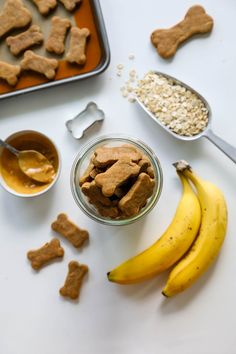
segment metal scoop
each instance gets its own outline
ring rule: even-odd
[[[211,110],[209,105],[207,101],[199,93],[189,86],[177,79],[173,77],[161,72],[155,71],[156,74],[167,78],[173,80],[173,82],[187,89],[195,94],[204,104],[208,111],[208,123],[205,129],[198,134],[191,136],[185,136],[179,135],[171,130],[162,123],[153,113],[149,111],[147,107],[142,103],[138,97],[136,97],[136,100],[139,104],[150,117],[158,124],[170,134],[176,138],[183,141],[191,141],[199,139],[199,138],[204,137],[211,141],[215,145],[235,163],[236,163],[236,148],[218,136],[212,131],[211,126],[212,121]]]
[[[33,150],[24,150],[20,151],[15,148],[7,143],[0,139],[0,145],[6,148],[17,157],[19,166],[22,172],[30,178],[38,182],[44,183],[48,183],[52,181],[55,176],[55,172],[54,168],[47,158],[42,154],[37,151]]]

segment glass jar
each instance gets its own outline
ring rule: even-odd
[[[106,225],[126,225],[135,222],[151,211],[156,204],[160,196],[162,190],[163,178],[162,169],[159,160],[151,149],[144,143],[138,139],[133,137],[129,137],[122,135],[106,135],[98,138],[90,142],[83,147],[78,154],[73,164],[71,172],[71,190],[76,203],[89,217],[96,221]],[[91,204],[81,190],[79,182],[90,162],[90,160],[95,150],[99,147],[117,147],[125,144],[128,144],[132,146],[142,153],[142,154],[147,156],[151,163],[151,167],[153,168],[155,184],[152,195],[147,201],[146,205],[140,210],[138,214],[133,216],[119,219],[118,218],[114,219],[107,217],[101,216],[95,206]]]

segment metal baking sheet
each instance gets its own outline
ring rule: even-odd
[[[68,49],[69,43],[69,33],[66,39],[66,49],[63,56],[53,55],[45,50],[44,45],[33,47],[32,50],[36,53],[47,57],[59,59],[59,67],[55,79],[49,81],[43,75],[26,71],[22,73],[16,86],[14,87],[9,86],[5,81],[0,80],[0,99],[31,92],[37,90],[59,85],[91,77],[99,74],[105,70],[109,64],[110,60],[110,51],[106,31],[99,0],[84,0],[73,13],[68,12],[60,2],[55,10],[45,17],[40,14],[31,0],[22,0],[27,7],[31,12],[33,17],[32,24],[36,24],[40,26],[44,36],[44,42],[47,39],[50,28],[51,19],[54,15],[69,18],[73,25],[80,27],[88,27],[91,33],[86,49],[87,60],[84,66],[70,64],[65,61],[64,56]],[[23,57],[23,54],[18,57],[14,57],[10,52],[5,42],[5,38],[0,40],[0,60],[15,64],[19,64]],[[14,35],[19,33],[25,29],[13,31],[7,35]],[[0,9],[3,7],[5,0],[0,0]]]

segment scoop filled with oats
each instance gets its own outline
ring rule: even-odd
[[[136,100],[139,104],[148,114],[156,122],[175,137],[179,139],[188,141],[195,140],[201,137],[206,137],[212,142],[233,161],[236,163],[236,148],[223,140],[214,133],[211,128],[211,111],[208,102],[196,91],[189,86],[173,77],[163,73],[151,71],[145,75],[143,79],[139,80],[135,92]]]

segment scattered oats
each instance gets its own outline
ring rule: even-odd
[[[133,70],[130,70],[128,79],[129,80],[125,81],[124,86],[120,88],[121,92],[123,97],[128,99],[128,101],[132,103],[135,102],[135,90],[137,83],[137,75],[136,70],[132,69]]]
[[[123,70],[124,66],[123,64],[118,64],[117,67],[118,70]]]
[[[150,72],[145,75],[143,79],[139,81],[137,86],[134,92],[148,109],[158,119],[166,126],[178,135],[187,136],[192,136],[198,134],[205,129],[208,123],[208,110],[201,99],[194,93],[179,84],[176,84],[173,80],[152,72]]]
[[[122,94],[123,97],[126,98],[128,97],[128,92],[127,91],[123,91]]]
[[[134,88],[131,86],[127,86],[127,91],[130,93],[134,92]]]
[[[130,103],[134,103],[136,100],[137,99],[133,96],[130,96],[128,99],[128,100]]]
[[[136,77],[136,72],[133,68],[129,73],[129,76],[132,77]]]
[[[132,53],[130,53],[128,57],[130,61],[131,60],[134,60],[135,59],[135,55]]]

